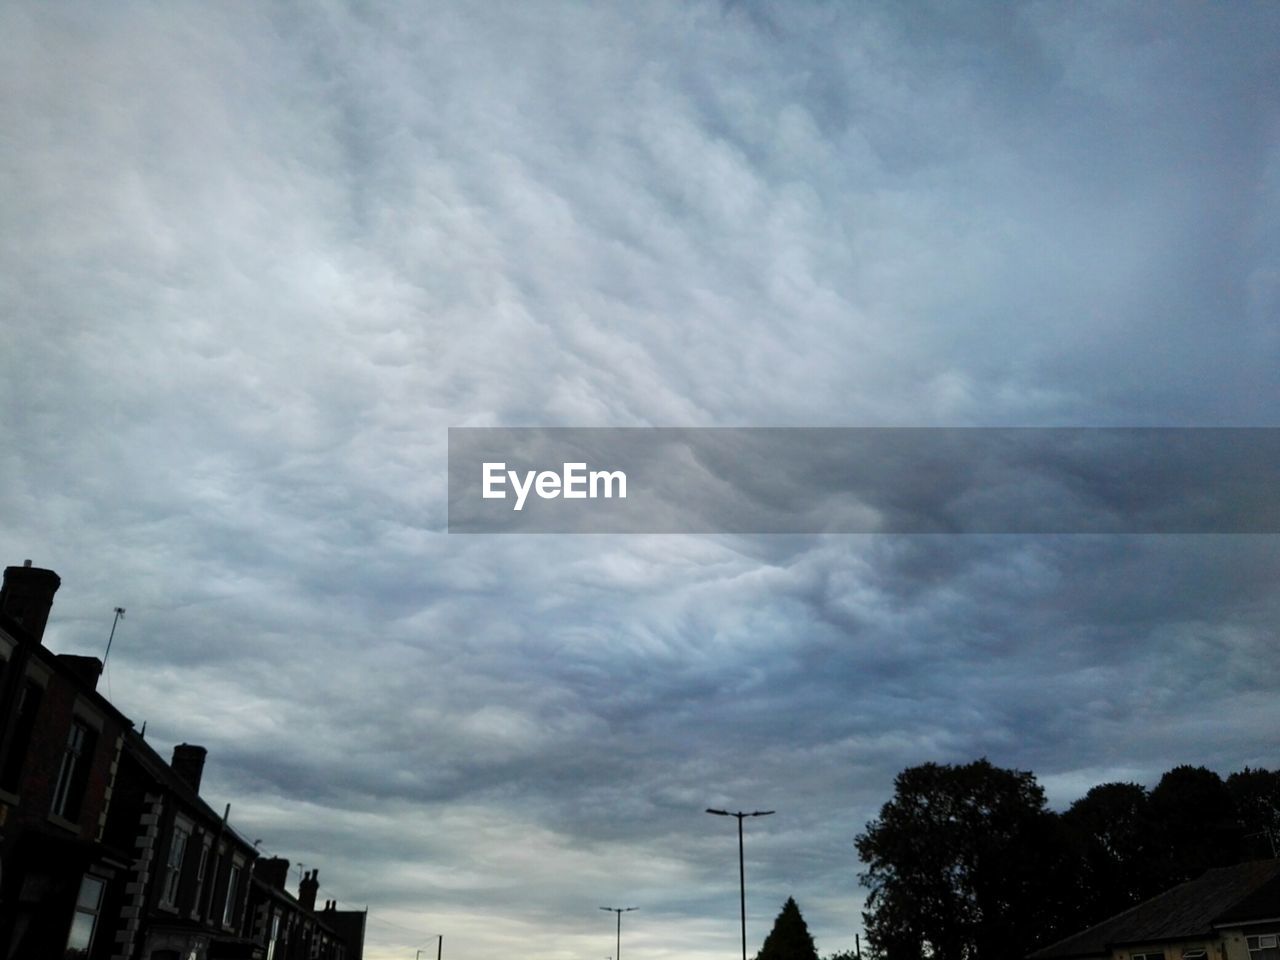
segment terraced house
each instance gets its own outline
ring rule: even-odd
[[[7,568],[0,592],[0,931],[0,958],[104,956],[100,943],[104,914],[116,907],[132,861],[129,850],[106,843],[104,833],[122,747],[131,723],[95,690],[102,663],[93,658],[52,654],[41,642],[60,578],[52,572],[27,565]]]
[[[194,744],[177,744],[167,762],[96,688],[103,664],[97,658],[54,654],[42,643],[59,577],[29,564],[5,570],[0,607],[0,960],[294,960],[361,960],[365,911],[338,911],[334,902],[315,910],[316,873],[308,875],[297,899],[283,890],[288,862],[271,859],[256,871],[257,849],[230,824],[230,803],[217,810],[200,796],[207,750]]]

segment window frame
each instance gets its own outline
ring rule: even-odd
[[[193,824],[182,818],[175,818],[168,845],[162,876],[158,904],[162,909],[176,910],[181,892],[182,882],[182,868],[184,864],[188,847],[193,833]],[[175,864],[175,849],[177,853],[177,861]],[[181,844],[177,843],[181,837]]]
[[[1280,934],[1274,933],[1250,934],[1245,937],[1246,950],[1250,960],[1269,960],[1280,955]],[[1263,945],[1263,940],[1271,942]]]
[[[73,957],[72,950],[82,950],[81,957],[87,958],[92,955],[98,924],[101,918],[107,883],[107,879],[85,872],[78,892],[63,954],[69,958]],[[73,946],[72,941],[77,929],[76,922],[82,915],[91,917],[87,941],[83,947]],[[86,887],[89,883],[97,884],[97,892],[92,909],[83,904]]]
[[[239,880],[244,866],[233,859],[228,870],[226,891],[224,897],[222,923],[223,927],[229,929],[233,928],[235,917],[236,901],[239,891]]]
[[[272,910],[269,928],[267,948],[265,958],[265,960],[274,960],[277,943],[279,939],[279,935],[281,923],[281,912],[278,910]]]
[[[205,885],[209,870],[209,866],[213,844],[211,838],[202,834],[201,839],[199,859],[196,866],[191,916],[199,920],[205,910],[203,905]]]
[[[60,762],[50,808],[51,815],[73,823],[78,820],[96,745],[95,729],[80,716],[73,716]]]
[[[15,708],[13,728],[9,743],[9,752],[0,771],[0,790],[15,796],[20,794],[27,757],[46,693],[46,685],[29,671],[22,679],[17,695],[18,701]]]

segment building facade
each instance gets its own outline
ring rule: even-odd
[[[365,911],[343,911],[337,909],[336,902],[327,901],[319,912],[315,908],[318,885],[318,869],[303,874],[296,897],[287,890],[289,861],[281,858],[265,858],[256,862],[251,885],[249,910],[254,941],[263,948],[263,960],[356,960],[362,953],[366,915]]]
[[[177,744],[168,763],[135,732],[127,732],[112,803],[106,822],[105,837],[116,847],[128,845],[131,850],[131,881],[125,892],[113,938],[112,960],[213,960],[254,957],[253,945],[245,930],[245,907],[256,848],[228,824],[229,805],[220,815],[200,797],[199,790],[206,754],[202,746]]]
[[[105,841],[105,826],[129,721],[95,690],[102,663],[94,658],[52,654],[41,642],[59,578],[53,572],[28,565],[7,569],[0,592],[0,817],[0,958],[102,956],[104,917],[117,905],[130,868],[129,851]]]
[[[366,912],[337,910],[334,902],[315,910],[318,870],[305,875],[296,897],[286,891],[288,861],[259,858],[257,848],[229,825],[230,804],[217,811],[199,795],[207,751],[195,744],[178,744],[167,761],[96,688],[103,664],[97,658],[54,654],[41,642],[60,578],[29,563],[6,569],[0,593],[0,960],[361,960]]]

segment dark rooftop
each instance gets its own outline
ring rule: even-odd
[[[1280,859],[1249,862],[1210,870],[1198,878],[1175,887],[1085,930],[1032,953],[1031,960],[1044,960],[1106,956],[1115,947],[1213,936],[1216,924],[1280,917]]]

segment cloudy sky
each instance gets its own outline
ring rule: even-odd
[[[600,960],[614,953],[614,920],[599,905],[638,906],[622,925],[629,960],[726,959],[738,951],[735,825],[702,809],[777,809],[748,827],[749,941],[754,950],[786,896],[795,895],[823,953],[852,947],[863,897],[852,841],[909,764],[977,759],[1034,770],[1059,808],[1106,778],[1150,783],[1174,763],[1276,766],[1280,543],[1275,536],[473,536],[445,533],[449,426],[1280,426],[1280,8],[1270,4],[535,3],[5,4],[0,9],[0,561],[52,567],[64,578],[46,642],[57,651],[102,655],[115,605],[126,606],[102,687],[163,754],[181,740],[210,748],[203,794],[267,851],[320,869],[321,897],[370,910],[367,958],[390,960],[436,944],[457,960]]]

